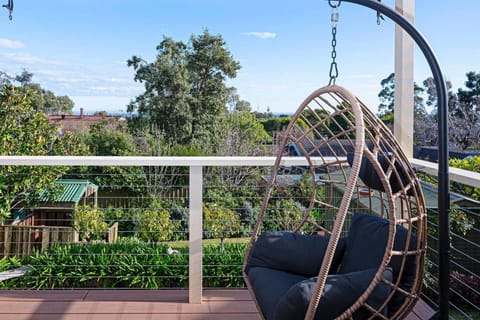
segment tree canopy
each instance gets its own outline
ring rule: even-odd
[[[0,70],[0,83],[5,84],[9,84],[18,83],[20,88],[25,92],[31,92],[32,96],[32,104],[35,110],[42,111],[47,114],[71,114],[75,103],[67,96],[57,96],[51,91],[43,88],[37,83],[32,82],[34,74],[24,69],[21,74],[15,76],[11,76]]]
[[[226,79],[235,77],[240,65],[226,48],[226,44],[221,35],[212,35],[206,30],[200,35],[191,37],[187,44],[167,37],[157,46],[157,56],[154,62],[148,62],[135,55],[126,62],[135,70],[135,81],[143,83],[145,87],[145,92],[135,98],[129,105],[127,110],[132,113],[137,111],[137,117],[143,118],[144,127],[161,131],[167,144],[193,144],[211,146],[211,150],[215,150],[215,145],[218,145],[221,134],[221,121],[225,114],[230,90],[226,85]]]
[[[0,155],[73,155],[81,152],[77,138],[70,134],[62,136],[57,135],[57,128],[49,124],[48,117],[41,111],[37,111],[33,106],[33,93],[20,88],[3,84],[0,93]],[[0,211],[3,217],[8,216],[11,208],[19,209],[27,206],[37,199],[40,193],[48,189],[54,189],[55,180],[61,176],[65,170],[64,168],[39,166],[0,166]]]
[[[451,83],[447,81],[447,85],[449,121],[449,138],[451,145],[463,150],[467,149],[480,147],[480,117],[478,113],[480,109],[480,74],[472,71],[465,74],[467,78],[465,84],[465,88],[461,88],[454,92]],[[416,83],[414,88],[415,136],[415,143],[422,145],[436,145],[438,137],[437,126],[437,92],[434,83],[433,78],[430,77],[423,81],[423,87],[419,87]],[[380,99],[381,103],[378,110],[382,120],[388,124],[393,123],[394,83],[394,74],[392,73],[381,82],[382,89],[378,95]],[[430,107],[430,112],[427,112],[426,107]]]

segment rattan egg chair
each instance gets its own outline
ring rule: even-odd
[[[426,209],[420,183],[404,153],[389,129],[359,100],[343,87],[332,85],[315,90],[298,108],[283,136],[278,155],[267,185],[265,195],[246,255],[243,267],[244,278],[262,316],[267,320],[324,319],[400,319],[407,315],[417,300],[422,284],[426,242]],[[294,179],[303,181],[310,189],[306,199],[299,196],[298,188],[284,182],[285,172],[305,171],[304,175],[294,175]],[[289,171],[282,160],[293,146],[308,164]],[[286,196],[297,204],[297,215],[292,215],[292,208],[281,208],[279,199]],[[283,216],[287,223],[271,220]],[[271,230],[279,225],[282,230]]]

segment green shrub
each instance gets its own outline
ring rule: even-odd
[[[278,199],[273,205],[268,208],[268,213],[267,228],[270,230],[285,230],[283,231],[293,230],[294,227],[297,226],[306,211],[305,207],[300,204],[292,199]]]
[[[138,237],[145,241],[167,241],[172,239],[177,226],[177,223],[172,222],[170,218],[170,213],[165,209],[154,209],[150,210],[138,210],[134,215],[133,220],[135,225],[134,229]]]
[[[222,208],[213,202],[203,206],[204,226],[205,232],[208,237],[213,238],[220,238],[221,242],[221,248],[223,248],[225,239],[230,236],[232,236],[240,231],[240,222],[239,217],[237,213],[231,210]]]
[[[22,260],[22,265],[28,265],[30,271],[23,277],[0,282],[0,287],[7,288],[51,289],[72,288],[143,288],[147,289],[168,288],[186,288],[188,284],[188,247],[176,247],[178,254],[167,254],[168,245],[163,244],[145,243],[133,238],[123,238],[114,244],[97,243],[81,244],[72,244],[64,246],[52,246],[42,253],[38,252]],[[244,287],[241,269],[246,248],[246,244],[230,244],[226,243],[223,253],[219,245],[204,246],[203,264],[204,286],[209,287]]]
[[[91,241],[92,240],[98,240],[102,239],[104,235],[107,230],[107,222],[106,224],[103,211],[96,208],[92,208],[88,206],[77,206],[73,213],[73,225],[74,229],[78,231],[81,240]]]

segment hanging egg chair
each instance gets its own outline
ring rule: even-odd
[[[316,90],[300,105],[283,135],[278,155],[266,188],[266,192],[244,261],[243,273],[246,284],[263,318],[268,320],[323,319],[399,319],[405,317],[417,301],[422,284],[426,244],[426,208],[420,183],[404,153],[389,129],[358,99],[343,87],[331,85]],[[306,166],[291,168],[284,166],[283,157],[291,155],[292,150],[305,159]],[[286,177],[303,182],[309,192],[299,192],[298,184],[285,183]],[[286,203],[285,197],[296,204],[294,209],[280,206]],[[283,221],[273,221],[281,215]],[[292,172],[304,172],[292,176]]]

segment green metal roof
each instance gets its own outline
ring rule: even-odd
[[[46,193],[42,193],[40,197],[40,202],[68,202],[77,204],[81,200],[83,196],[88,196],[90,191],[90,190],[97,191],[99,187],[87,180],[75,179],[60,179],[56,181],[58,186],[63,190],[59,197],[52,201],[49,199]]]

